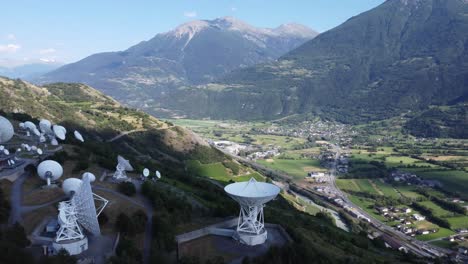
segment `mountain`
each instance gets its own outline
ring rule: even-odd
[[[11,78],[32,79],[36,78],[58,68],[63,65],[54,63],[53,64],[47,63],[33,63],[31,64],[27,64],[10,68],[10,67],[0,67],[0,76],[3,76]]]
[[[405,124],[405,129],[412,134],[416,136],[423,137],[452,138],[461,138],[468,139],[468,118],[467,114],[468,104],[464,103],[450,106],[431,107],[430,109],[418,113]]]
[[[182,25],[166,33],[157,34],[154,38],[140,43],[124,51],[94,54],[78,62],[66,65],[37,79],[38,83],[44,83],[60,81],[71,82],[81,82],[95,87],[119,100],[135,106],[141,106],[143,101],[148,98],[154,99],[175,87],[184,85],[201,84],[210,82],[224,75],[232,70],[274,60],[316,36],[316,32],[304,26],[296,24],[286,24],[274,29],[258,28],[231,17],[226,17],[212,20],[197,20]]]
[[[238,70],[224,77],[222,81],[202,86],[182,87],[162,98],[160,107],[178,115],[186,115],[190,117],[232,118],[239,119],[275,119],[298,113],[303,116],[314,115],[349,123],[360,123],[395,116],[410,110],[415,111],[424,110],[430,105],[440,105],[449,104],[454,101],[466,100],[468,91],[468,2],[463,0],[389,0],[377,7],[352,18],[341,25],[320,35],[282,57],[276,61]]]

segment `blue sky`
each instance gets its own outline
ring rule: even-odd
[[[10,66],[35,62],[40,60],[47,61],[72,62],[97,52],[123,50],[143,40],[149,39],[158,33],[167,31],[182,23],[197,19],[210,19],[226,16],[233,16],[255,26],[266,27],[276,27],[283,23],[294,22],[306,25],[320,32],[333,28],[351,17],[381,4],[385,0],[173,0],[169,1],[147,0],[43,0],[19,0],[2,3],[2,10],[0,34],[0,65]]]

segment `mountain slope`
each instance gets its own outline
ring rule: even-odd
[[[110,139],[121,133],[131,131],[146,131],[150,134],[149,139],[155,148],[163,149],[168,152],[185,155],[193,151],[199,146],[208,146],[205,142],[192,132],[161,121],[145,113],[121,106],[117,101],[88,86],[80,84],[57,83],[44,86],[36,86],[20,80],[13,80],[0,77],[0,112],[23,114],[39,119],[45,118],[57,123],[64,124],[70,129],[78,127],[88,130],[89,134],[99,135],[101,141]]]
[[[444,104],[467,97],[468,81],[468,2],[461,0],[390,0],[377,7],[350,19],[341,25],[313,39],[274,62],[236,71],[217,84],[182,89],[162,100],[162,108],[176,109],[190,116],[199,117],[253,119],[273,119],[297,113],[305,115],[312,113],[346,122],[362,122],[394,116],[409,110],[421,110],[432,104]],[[184,99],[184,94],[190,94],[190,102]],[[193,112],[193,104],[201,106]]]
[[[43,83],[60,81],[85,83],[101,90],[117,99],[141,107],[141,101],[149,96],[156,99],[160,94],[182,85],[206,83],[218,78],[235,69],[273,60],[304,43],[318,34],[303,26],[295,24],[286,24],[274,29],[257,28],[231,17],[219,18],[221,19],[195,21],[184,24],[171,31],[157,35],[149,41],[144,41],[122,52],[109,52],[92,55],[78,62],[64,66],[39,78],[38,82]]]

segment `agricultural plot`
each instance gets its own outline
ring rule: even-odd
[[[394,198],[400,198],[400,194],[390,185],[381,181],[382,180],[374,180],[373,182],[377,187],[383,194],[383,195]]]
[[[362,192],[370,193],[371,194],[380,195],[379,191],[374,188],[374,187],[371,183],[369,179],[355,179],[355,181],[359,187]]]
[[[409,168],[404,170],[414,173],[423,178],[435,180],[439,181],[443,184],[443,188],[449,191],[457,193],[464,198],[468,198],[468,192],[465,191],[468,190],[468,172],[461,171],[457,170],[447,170],[427,169]]]
[[[348,191],[346,190],[358,192],[360,191],[360,189],[356,182],[352,179],[337,179],[336,182],[337,185],[341,190]]]
[[[308,159],[296,159],[292,160],[288,159],[272,159],[268,160],[257,160],[257,163],[269,168],[276,170],[281,171],[297,179],[302,179],[306,177],[308,172],[313,171],[326,171],[326,169],[320,166],[320,162],[318,160]]]
[[[418,240],[427,241],[442,238],[447,237],[456,233],[452,231],[452,230],[444,228],[439,228],[438,232],[425,235],[417,235],[416,237]]]
[[[263,181],[265,178],[258,173],[251,170],[249,174],[237,176],[230,174],[226,168],[220,162],[208,164],[201,164],[198,160],[194,160],[187,162],[187,166],[189,170],[199,176],[210,178],[218,181],[225,182],[229,182],[230,180],[237,181],[246,181],[253,177],[258,181]]]
[[[443,218],[447,217],[454,216],[454,213],[446,210],[442,208],[433,202],[431,201],[424,201],[418,203],[432,210],[434,215],[438,217],[442,217]]]
[[[447,220],[450,224],[452,229],[467,229],[468,227],[468,216],[464,215],[466,216],[461,216],[446,218]]]

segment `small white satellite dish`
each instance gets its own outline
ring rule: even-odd
[[[38,150],[37,149],[37,146],[31,146],[31,150],[34,151]]]
[[[50,142],[52,144],[50,145],[57,146],[58,144],[58,142],[56,138],[52,138]]]
[[[3,151],[5,148],[3,145],[0,145],[0,151]]]
[[[56,125],[55,124],[52,128],[55,135],[55,136],[61,140],[65,140],[66,136],[66,129],[62,126]]]
[[[42,143],[46,142],[46,139],[44,135],[41,135],[39,138],[40,143]]]
[[[149,176],[150,172],[149,169],[145,168],[144,167],[143,174],[143,175],[145,178]]]
[[[161,177],[161,173],[158,171],[156,171],[156,176],[159,180]]]
[[[14,134],[14,130],[13,126],[9,120],[2,116],[0,116],[0,143],[3,143],[8,141],[12,138]]]
[[[45,180],[47,181],[47,185],[50,185],[51,181],[54,181],[60,178],[63,174],[63,168],[58,162],[51,160],[45,160],[38,165],[37,169],[37,173],[41,179]]]
[[[11,165],[14,165],[16,163],[12,158],[10,161]]]
[[[45,134],[52,134],[52,128],[51,130],[52,125],[50,121],[45,119],[41,119],[39,123],[39,127],[42,133],[43,132]]]
[[[71,196],[76,193],[79,189],[83,181],[77,178],[69,178],[65,180],[62,185],[62,188],[64,192],[67,196]]]
[[[38,147],[36,151],[38,155],[42,155],[43,154],[43,150],[39,148]]]
[[[16,152],[21,152],[23,150],[20,148],[18,148]]]
[[[22,121],[20,124],[19,122],[19,126],[21,129],[25,129],[25,125]]]
[[[81,133],[75,130],[74,133],[75,138],[80,141],[83,142],[84,142],[84,140],[83,136],[80,134]]]
[[[10,155],[10,153],[8,149],[4,149],[3,151],[5,155]]]
[[[41,136],[41,133],[36,127],[34,130],[33,128],[33,133],[37,136],[39,136],[37,137]]]
[[[26,146],[26,151],[28,151],[28,152],[32,150],[30,146],[28,146],[30,145]]]
[[[86,172],[82,175],[82,179],[87,178],[85,177],[89,178],[90,183],[91,182],[94,182],[96,180],[96,176],[92,173],[88,172]]]
[[[36,125],[32,122],[30,121],[26,121],[24,124],[26,129],[27,129],[32,132],[35,129],[37,129]]]

